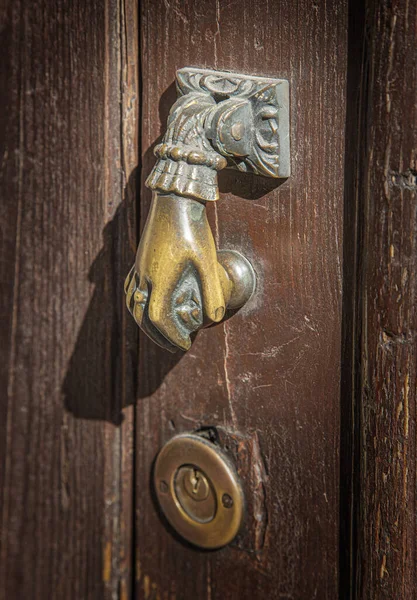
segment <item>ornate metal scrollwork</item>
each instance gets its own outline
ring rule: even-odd
[[[177,71],[177,89],[180,96],[171,109],[164,139],[154,150],[158,159],[145,184],[154,191],[151,208],[138,249],[135,263],[126,279],[125,288],[127,305],[139,326],[157,343],[168,350],[187,350],[191,344],[190,335],[200,328],[223,319],[226,308],[239,308],[249,299],[255,288],[255,274],[249,262],[236,251],[217,251],[206,214],[206,203],[218,200],[217,171],[227,167],[272,177],[288,177],[290,173],[289,150],[288,81],[187,68]]]

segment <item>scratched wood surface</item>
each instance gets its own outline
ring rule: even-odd
[[[2,55],[0,63],[0,153],[1,301],[0,502],[0,599],[75,599],[129,598],[131,570],[132,435],[136,333],[123,307],[123,279],[136,246],[134,169],[137,163],[137,3],[111,0],[73,0],[4,1],[0,10]]]
[[[359,174],[359,197],[363,198],[363,257],[361,275],[363,294],[361,299],[362,331],[359,350],[361,362],[358,424],[360,428],[359,451],[359,490],[356,497],[357,555],[355,598],[370,600],[411,600],[416,598],[417,580],[416,520],[417,502],[416,471],[417,449],[416,445],[417,363],[417,282],[417,52],[415,40],[417,17],[415,6],[404,0],[395,1],[371,0],[367,5],[365,46],[363,56],[361,162],[364,168]]]
[[[186,65],[289,78],[291,85],[292,178],[278,186],[269,180],[230,172],[220,174],[221,201],[209,212],[220,248],[239,249],[251,259],[259,276],[258,293],[250,305],[227,322],[200,333],[189,354],[171,356],[141,336],[137,415],[136,494],[136,598],[216,599],[279,598],[334,600],[338,594],[339,448],[342,215],[346,72],[347,7],[344,1],[325,2],[244,0],[237,2],[143,0],[142,5],[142,78],[143,82],[141,224],[149,210],[150,194],[142,184],[154,162],[152,148],[164,131],[169,108],[175,100],[174,71]],[[204,426],[215,426],[236,458],[248,493],[248,514],[242,535],[228,548],[207,554],[184,545],[168,531],[156,512],[149,485],[152,462],[159,448],[174,434]]]

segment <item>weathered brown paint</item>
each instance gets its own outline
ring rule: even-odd
[[[175,2],[142,2],[141,49],[144,107],[142,125],[143,181],[153,164],[152,147],[164,131],[168,111],[175,99],[174,70],[187,64],[289,78],[292,84],[293,178],[276,188],[269,181],[226,172],[220,177],[221,200],[211,216],[219,245],[243,249],[252,259],[262,280],[257,302],[222,325],[201,333],[190,355],[171,357],[142,337],[136,418],[136,487],[132,490],[133,426],[136,332],[123,306],[122,282],[136,249],[136,181],[138,118],[138,27],[136,3],[98,0],[89,3],[37,0],[29,5],[8,1],[0,13],[3,49],[0,68],[2,105],[0,162],[1,212],[1,390],[7,390],[0,403],[0,598],[168,598],[335,598],[339,598],[409,600],[415,596],[416,431],[416,131],[415,14],[412,3],[368,0],[365,9],[351,0],[347,47],[347,4],[339,2]],[[247,500],[246,526],[230,548],[206,555],[183,545],[164,525],[150,496],[151,463],[159,447],[176,432],[216,425],[220,443],[229,449],[244,483]],[[343,177],[345,181],[345,264],[341,450],[343,486],[339,487],[339,391]],[[338,491],[342,494],[341,570],[338,574]],[[141,212],[145,217],[151,194],[142,187]],[[344,125],[346,90],[348,110]]]
[[[136,246],[134,169],[137,164],[137,11],[135,3],[96,0],[71,2],[40,0],[28,3],[17,1],[3,3],[0,13],[2,45],[0,72],[1,118],[0,182],[1,192],[1,333],[0,502],[0,599],[43,598],[74,599],[128,597],[131,576],[132,428],[133,408],[122,408],[133,404],[136,334],[123,309],[123,279]]]
[[[210,211],[219,246],[239,249],[253,261],[260,282],[258,294],[251,304],[224,324],[201,332],[189,353],[172,358],[141,336],[139,390],[137,417],[137,554],[139,564],[136,597],[217,598],[336,598],[337,594],[338,558],[339,384],[341,309],[341,247],[342,235],[347,6],[344,2],[316,3],[266,3],[262,1],[181,3],[144,1],[142,7],[143,118],[142,125],[143,179],[155,161],[151,150],[164,131],[167,112],[175,100],[174,79],[176,69],[187,65],[288,78],[292,85],[293,177],[278,187],[267,180],[231,173],[220,174],[221,201]],[[175,433],[203,426],[217,426],[253,440],[252,470],[258,468],[259,489],[247,523],[248,538],[246,548],[242,539],[223,551],[207,554],[182,545],[162,524],[145,483],[158,448]],[[141,215],[146,216],[151,194],[142,186]]]
[[[373,0],[368,3],[366,15],[366,31],[363,65],[361,120],[362,130],[361,170],[358,179],[363,225],[361,288],[362,326],[360,336],[360,391],[357,395],[359,439],[359,489],[356,496],[357,532],[356,599],[393,599],[410,600],[416,598],[416,494],[416,448],[417,304],[416,272],[417,268],[417,74],[416,69],[417,53],[415,39],[417,20],[415,6],[403,0],[392,2]]]

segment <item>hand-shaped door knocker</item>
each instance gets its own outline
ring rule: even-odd
[[[145,184],[154,191],[151,208],[139,245],[135,263],[125,281],[126,302],[131,313],[144,332],[159,345],[171,351],[190,349],[192,332],[222,320],[227,309],[241,308],[255,290],[255,273],[246,258],[236,251],[218,251],[206,216],[206,203],[216,201],[219,196],[216,172],[227,167],[271,177],[288,177],[290,173],[289,150],[289,93],[287,81],[197,69],[185,68],[177,72],[178,99],[172,107],[163,141],[154,149],[158,160]]]

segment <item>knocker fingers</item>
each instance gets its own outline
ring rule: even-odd
[[[222,280],[222,275],[226,278],[223,268],[217,263],[217,255],[213,252],[215,260],[203,260],[197,265],[198,275],[201,281],[202,293],[202,301],[205,316],[209,321],[217,323],[223,319],[226,309],[227,300],[224,293],[225,284]]]
[[[149,307],[149,318],[152,323],[169,342],[179,347],[183,350],[188,350],[191,345],[190,333],[198,328],[192,326],[192,322],[188,321],[187,312],[187,307],[182,304],[182,300],[181,291],[178,295],[178,289],[181,285],[174,281],[170,281],[167,288],[167,282],[162,283],[155,281],[152,285]]]
[[[128,275],[125,281],[126,304],[138,325],[141,326],[144,311],[148,295],[147,284],[145,280],[141,280],[139,275],[136,271],[134,265]]]
[[[152,340],[160,346],[172,352],[176,352],[176,348],[154,327],[149,318],[148,311],[148,285],[145,279],[142,279],[133,266],[125,281],[126,304],[138,325]]]
[[[154,327],[173,344],[184,350],[188,350],[192,343],[191,334],[201,328],[204,322],[220,322],[224,316],[226,308],[226,301],[225,294],[228,290],[228,280],[223,268],[216,261],[202,260],[198,264],[190,263],[179,270],[181,274],[179,278],[174,273],[170,274],[169,281],[162,282],[156,279],[152,282],[149,303],[149,318]]]

